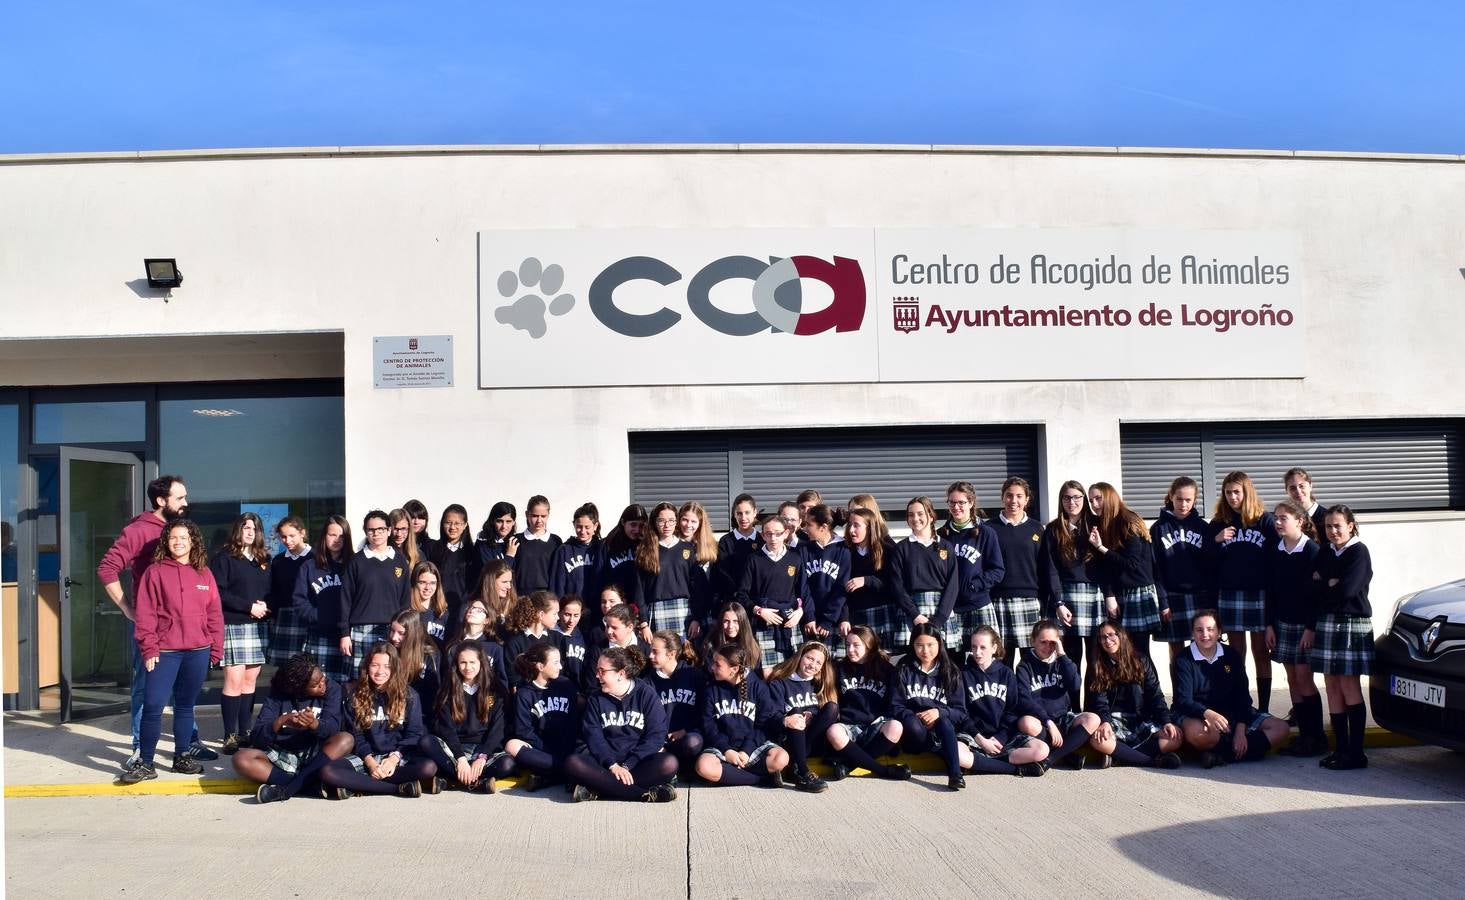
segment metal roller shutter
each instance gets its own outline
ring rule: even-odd
[[[1247,471],[1267,505],[1286,497],[1281,476],[1295,465],[1309,470],[1318,498],[1327,503],[1345,503],[1361,511],[1404,511],[1460,508],[1465,501],[1461,494],[1461,420],[1422,420],[1219,423],[1190,426],[1122,426],[1121,433],[1126,496],[1135,489],[1148,493],[1177,473],[1199,469],[1196,460],[1207,462],[1203,484],[1210,497],[1218,496],[1222,478],[1231,471]]]
[[[710,526],[718,533],[726,529],[730,511],[728,448],[726,438],[721,435],[692,435],[669,433],[648,433],[630,435],[631,496],[633,502],[641,503],[649,510],[657,503],[664,501],[679,505],[694,498],[707,509]]]
[[[1194,426],[1156,427],[1147,426],[1121,426],[1121,493],[1125,503],[1143,516],[1150,518],[1158,516],[1170,485],[1177,476],[1189,475],[1202,485],[1197,506],[1208,510],[1207,497],[1211,495],[1203,463],[1201,428]]]

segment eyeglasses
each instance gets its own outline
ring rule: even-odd
[[[375,534],[387,532],[391,529],[385,527],[376,527],[372,528],[366,528],[365,532],[369,534]]]
[[[1081,495],[1066,495],[1061,498],[1062,502],[1068,503],[1077,502],[1082,502],[1085,498]]]
[[[409,527],[395,527],[390,530],[394,533],[399,534],[405,534],[409,531]]]
[[[1112,642],[1116,642],[1119,640],[1119,636],[1115,633],[1103,633],[1099,636],[1099,640],[1105,643]]]

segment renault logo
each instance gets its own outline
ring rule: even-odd
[[[1422,646],[1426,652],[1433,652],[1435,646],[1438,641],[1441,628],[1441,622],[1435,621],[1428,626],[1421,635],[1421,642]]]

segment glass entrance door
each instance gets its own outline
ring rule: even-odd
[[[143,510],[142,462],[131,453],[61,446],[60,451],[60,500],[58,536],[61,581],[60,664],[61,684],[60,721],[127,710],[132,676],[130,622],[104,592],[95,572],[102,557],[132,517]],[[122,585],[130,598],[135,590],[129,568],[123,571]]]

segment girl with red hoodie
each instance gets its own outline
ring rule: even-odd
[[[119,783],[130,784],[157,777],[153,759],[160,736],[163,707],[171,704],[174,711],[174,733],[178,737],[174,758],[173,772],[197,776],[203,768],[188,752],[188,736],[193,733],[194,707],[209,667],[222,661],[224,650],[224,629],[218,589],[198,527],[187,518],[170,522],[157,548],[153,565],[147,569],[137,590],[135,633],[139,651],[148,674],[141,729],[140,760],[121,774]]]

